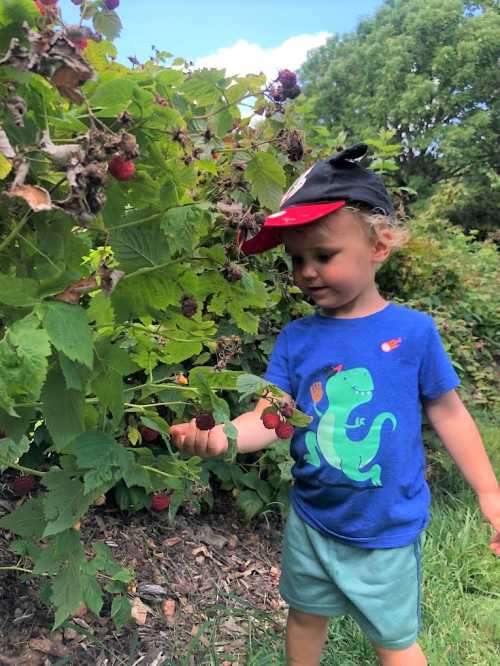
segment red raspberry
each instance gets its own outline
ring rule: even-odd
[[[158,436],[158,432],[155,430],[146,426],[142,426],[140,430],[141,435],[143,440],[147,442],[151,442],[156,440]]]
[[[107,9],[112,10],[116,9],[119,5],[120,4],[120,0],[104,0],[104,3]]]
[[[109,172],[118,180],[123,181],[127,181],[132,178],[135,173],[135,165],[132,161],[128,161],[120,156],[116,156],[109,162],[108,167]]]
[[[215,425],[215,421],[214,417],[210,414],[201,414],[196,417],[196,425],[198,429],[204,431],[212,429]]]
[[[40,0],[41,4],[49,6],[53,6],[57,4],[58,2],[58,0]]]
[[[23,496],[33,491],[36,485],[36,481],[34,477],[29,475],[28,475],[15,478],[12,484],[12,489],[15,495],[19,496]]]
[[[151,508],[157,511],[162,511],[169,507],[171,499],[169,495],[165,493],[155,493],[152,497]]]
[[[261,419],[265,427],[269,429],[276,429],[281,422],[279,415],[275,412],[265,412],[261,415]]]
[[[281,439],[288,439],[293,436],[294,431],[294,427],[290,424],[286,422],[282,422],[275,428],[276,435]]]

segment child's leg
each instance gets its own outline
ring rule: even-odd
[[[411,646],[403,650],[392,650],[373,644],[378,655],[382,666],[427,666],[427,660],[418,643],[415,643]]]
[[[291,608],[289,608],[286,635],[286,642],[287,662],[288,666],[319,666],[322,649],[327,636],[328,624],[328,617],[301,612]]]

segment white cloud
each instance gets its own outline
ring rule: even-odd
[[[313,34],[303,34],[291,37],[276,47],[267,49],[255,43],[251,43],[241,38],[232,46],[218,49],[215,53],[200,58],[195,61],[195,68],[224,68],[227,75],[258,74],[263,71],[268,80],[276,78],[279,69],[297,70],[305,60],[308,51],[324,44],[331,33],[325,32]]]

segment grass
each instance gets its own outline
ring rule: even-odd
[[[430,666],[495,666],[499,663],[500,645],[500,562],[489,550],[489,542],[492,530],[482,517],[474,494],[442,448],[437,447],[428,455],[434,471],[431,482],[433,492],[432,521],[426,531],[422,564],[423,573],[422,626],[419,641],[426,655]],[[321,666],[369,666],[378,664],[373,648],[352,619],[347,617],[331,620],[328,635]],[[244,666],[283,666],[286,662],[284,651],[284,637],[269,628],[257,642],[251,634],[247,639],[245,663],[233,661],[230,655],[218,655],[210,649],[203,655],[197,651],[196,665],[219,666],[225,660]],[[498,422],[483,414],[477,416],[484,442],[495,470],[500,473],[500,443],[498,435]],[[262,613],[247,608],[248,617],[257,625],[262,626]]]

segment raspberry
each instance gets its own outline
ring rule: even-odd
[[[286,403],[282,406],[281,406],[280,410],[282,414],[285,418],[289,418],[293,416],[294,411],[294,407],[290,403]]]
[[[107,9],[112,10],[116,9],[119,5],[120,4],[120,0],[104,0],[104,3]]]
[[[290,99],[294,99],[300,95],[301,91],[300,85],[296,85],[291,88],[288,88],[284,89],[283,93],[285,97],[286,98]]]
[[[7,437],[7,435],[6,431],[0,428],[0,440]]]
[[[284,69],[279,71],[277,79],[283,86],[285,88],[292,88],[297,85],[297,75],[289,69]]]
[[[208,414],[202,414],[197,416],[195,420],[196,420],[196,425],[198,429],[204,431],[212,429],[215,425],[215,420],[212,415],[207,413]]]
[[[280,425],[281,421],[279,415],[275,412],[264,412],[261,417],[264,426],[268,429],[276,429]]]
[[[231,282],[235,282],[241,280],[243,276],[243,271],[238,265],[234,264],[229,264],[223,271],[223,275],[227,281]]]
[[[151,442],[156,440],[158,436],[158,432],[155,430],[146,426],[143,426],[140,430],[141,435],[143,440],[147,442]]]
[[[181,374],[176,374],[175,377],[175,383],[183,385],[187,385],[189,383],[188,380],[185,375]]]
[[[36,485],[36,481],[34,477],[29,475],[18,477],[12,482],[12,489],[15,495],[19,496],[23,496],[33,491]]]
[[[171,499],[169,495],[165,493],[156,493],[152,495],[151,508],[157,511],[162,511],[166,509],[170,504]]]
[[[58,2],[58,0],[40,0],[41,4],[49,6],[53,6],[57,4]]]
[[[195,298],[184,296],[181,302],[181,311],[184,316],[188,317],[192,317],[196,313],[198,308],[196,299]]]
[[[282,422],[275,428],[276,435],[281,439],[289,439],[293,435],[294,431],[294,427],[290,424],[286,422]]]
[[[112,158],[108,165],[108,169],[112,176],[121,181],[127,181],[132,178],[135,172],[135,164],[132,162],[124,159],[120,156],[115,156],[117,157]]]

